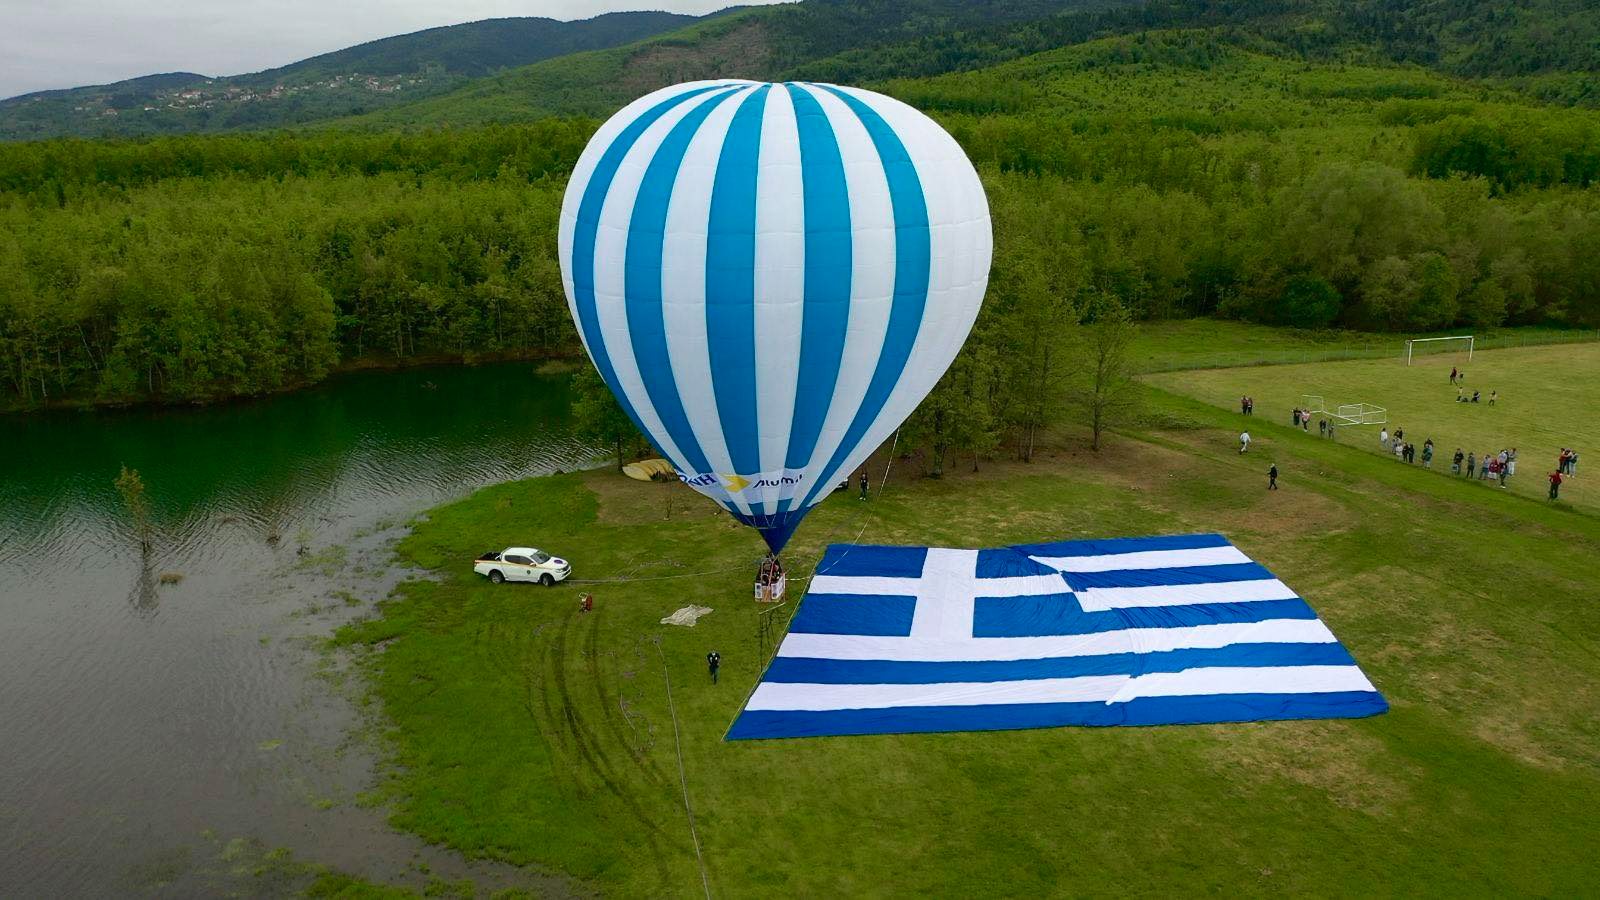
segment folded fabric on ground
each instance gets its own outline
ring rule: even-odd
[[[1049,543],[980,550],[850,545],[830,545],[774,659],[727,736],[731,739],[1032,728],[1071,725],[1146,725],[1368,716],[1386,711],[1387,703],[1305,600],[1218,534],[1204,534]]]

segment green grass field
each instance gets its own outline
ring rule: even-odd
[[[1577,475],[1562,486],[1561,502],[1600,513],[1600,469],[1589,469],[1600,452],[1600,342],[1477,352],[1469,364],[1464,352],[1421,357],[1408,368],[1400,358],[1162,373],[1145,376],[1150,383],[1236,411],[1241,395],[1252,395],[1257,401],[1255,420],[1247,422],[1255,438],[1263,423],[1288,425],[1290,410],[1301,404],[1304,393],[1321,395],[1330,409],[1342,403],[1367,402],[1388,408],[1389,431],[1402,426],[1407,440],[1419,446],[1431,437],[1439,454],[1432,469],[1448,476],[1449,460],[1458,446],[1477,455],[1518,447],[1518,473],[1507,488],[1528,497],[1544,497],[1560,447],[1575,447],[1581,454]],[[1340,429],[1337,440],[1379,454],[1378,426]],[[1478,405],[1454,402],[1457,392],[1447,379],[1453,364],[1467,369],[1466,394],[1478,389],[1484,398]],[[1493,408],[1486,402],[1491,389],[1500,393]],[[1268,445],[1259,445],[1252,452],[1268,450]],[[1491,481],[1473,485],[1487,489]]]
[[[749,591],[760,540],[681,486],[639,484],[605,470],[501,485],[430,513],[400,547],[401,557],[434,573],[403,588],[374,620],[342,630],[335,643],[358,653],[386,721],[391,764],[381,791],[397,826],[464,851],[568,874],[584,887],[624,896],[699,896],[703,891],[681,793],[667,676],[710,890],[716,896],[835,896],[1294,893],[1322,895],[1583,895],[1600,883],[1592,820],[1600,801],[1600,609],[1593,601],[1600,520],[1571,507],[1428,477],[1362,450],[1262,427],[1261,453],[1235,454],[1236,417],[1198,401],[1150,389],[1151,427],[1129,427],[1095,455],[1070,434],[1033,464],[1002,463],[932,481],[896,474],[874,503],[830,499],[807,520],[785,557],[801,576],[829,540],[981,547],[1057,538],[1219,529],[1307,597],[1393,705],[1389,714],[1362,720],[863,737],[728,743],[720,739],[759,675],[758,612]],[[467,571],[476,551],[527,539],[575,560],[577,578],[636,580],[594,585],[492,587]],[[690,602],[715,608],[692,630],[659,625],[657,619]],[[711,647],[723,653],[722,684],[709,685],[702,660]],[[1286,470],[1283,491],[1264,491],[1268,455]],[[578,592],[594,591],[595,612],[578,613]]]

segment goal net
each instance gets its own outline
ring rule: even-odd
[[[1473,335],[1456,336],[1410,339],[1405,341],[1406,358],[1407,366],[1411,365],[1414,356],[1466,350],[1468,361],[1472,359],[1475,340]]]
[[[1365,403],[1341,404],[1332,415],[1335,426],[1387,424],[1387,410],[1383,407]]]

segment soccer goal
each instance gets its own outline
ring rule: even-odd
[[[1332,414],[1335,426],[1370,425],[1382,425],[1387,424],[1387,409],[1376,405],[1364,403],[1342,404]]]
[[[1313,414],[1328,413],[1324,399],[1321,395],[1302,394],[1302,407],[1301,408]]]
[[[1407,366],[1411,365],[1414,353],[1418,351],[1417,344],[1431,344],[1435,342],[1466,342],[1466,351],[1468,355],[1468,361],[1471,361],[1474,347],[1474,336],[1468,335],[1464,336],[1436,337],[1431,338],[1409,339],[1405,341]],[[1441,349],[1447,352],[1451,345],[1442,343]],[[1425,353],[1432,347],[1424,347],[1420,350]],[[1460,352],[1458,344],[1456,352]]]

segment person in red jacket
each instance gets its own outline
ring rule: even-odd
[[[1550,473],[1549,478],[1550,485],[1549,490],[1549,499],[1553,501],[1558,499],[1559,489],[1562,482],[1563,478],[1559,470]]]

